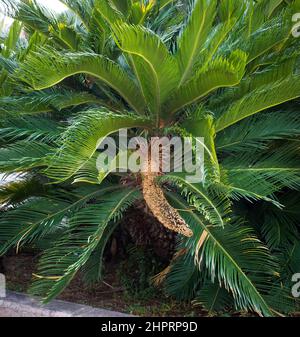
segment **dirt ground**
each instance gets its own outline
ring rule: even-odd
[[[105,274],[104,281],[95,285],[89,287],[84,284],[79,274],[57,299],[83,304],[87,305],[131,314],[141,316],[173,316],[171,317],[182,316],[190,317],[197,316],[207,316],[206,312],[189,304],[185,304],[166,297],[161,295],[151,298],[136,298],[128,294],[124,288],[120,284],[116,276],[117,265],[110,265]],[[38,256],[33,256],[29,254],[20,254],[17,256],[9,256],[4,258],[5,273],[8,287],[11,290],[25,293],[30,285],[35,268]]]
[[[117,276],[118,264],[112,264],[107,266],[104,281],[92,286],[86,286],[78,274],[71,283],[57,299],[91,306],[135,315],[139,316],[156,317],[160,316],[165,317],[204,317],[208,316],[207,312],[199,307],[195,307],[189,303],[186,304],[167,297],[161,293],[157,296],[142,298],[135,297],[129,294],[120,283]],[[20,254],[17,256],[9,256],[4,258],[4,262],[5,272],[8,289],[19,292],[26,293],[31,283],[32,275],[35,271],[38,256],[34,256],[30,254]],[[18,317],[21,315],[12,310],[0,308],[0,317]],[[228,312],[221,315],[224,316],[252,316],[254,315],[237,312]],[[300,312],[292,315],[300,318]]]

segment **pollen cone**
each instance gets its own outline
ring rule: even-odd
[[[187,237],[194,236],[192,231],[178,212],[178,211],[171,206],[166,199],[160,186],[157,184],[156,179],[159,174],[155,172],[151,172],[151,165],[149,159],[147,169],[142,174],[142,181],[143,195],[146,203],[149,208],[153,214],[160,222],[164,226],[170,230],[174,231]]]

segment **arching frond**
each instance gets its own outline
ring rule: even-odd
[[[8,115],[7,117],[2,119],[0,123],[0,144],[8,144],[17,141],[26,139],[28,141],[39,141],[49,143],[58,139],[63,129],[58,123],[47,118],[26,116],[27,117],[15,117]]]
[[[191,206],[196,210],[202,214],[206,220],[210,222],[211,225],[215,226],[224,227],[229,219],[230,207],[231,205],[227,197],[223,195],[218,195],[217,191],[212,186],[206,189],[202,187],[200,183],[196,184],[189,183],[185,178],[184,174],[173,173],[163,176],[160,181],[168,181],[172,183],[179,188],[181,194],[185,196],[188,200]]]
[[[125,210],[139,197],[139,193],[134,189],[123,189],[102,197],[101,203],[87,206],[78,212],[70,220],[68,229],[60,239],[56,241],[53,247],[45,251],[39,263],[37,274],[35,274],[35,280],[31,288],[31,293],[36,294],[43,295],[45,303],[60,293],[69,283],[77,272],[89,259],[92,253],[97,247],[107,227],[113,222],[117,221]]]
[[[107,192],[112,192],[121,188],[114,186],[104,186],[101,188],[92,186],[87,188],[79,188],[71,193],[65,190],[59,189],[55,191],[48,190],[48,193],[39,197],[30,199],[16,209],[9,210],[2,215],[0,221],[1,224],[0,229],[1,239],[0,254],[3,255],[6,251],[12,247],[16,247],[18,249],[25,244],[29,242],[31,243],[46,235],[53,227],[59,225],[65,217],[69,217],[76,213],[79,209],[88,203],[92,199],[102,195]]]
[[[112,234],[118,225],[116,221],[115,223],[111,223],[109,227],[105,228],[102,236],[98,244],[85,264],[82,268],[84,282],[89,285],[89,284],[93,284],[102,280],[103,276],[104,251],[109,240]]]
[[[227,308],[232,307],[233,302],[233,298],[227,290],[221,287],[217,282],[213,283],[208,279],[203,285],[201,285],[200,289],[197,293],[193,304],[197,306],[200,305],[208,311],[208,315],[211,316],[220,312]]]
[[[204,148],[204,160],[205,178],[204,176],[205,183],[209,183],[211,181],[220,181],[220,169],[219,162],[216,151],[215,142],[215,136],[214,121],[212,116],[201,106],[188,116],[185,120],[182,125],[187,132],[191,134],[195,142],[201,142],[200,138],[203,138],[202,144],[200,143],[199,145]]]
[[[86,104],[96,104],[103,105],[102,100],[91,94],[87,92],[82,91],[78,92],[64,89],[60,89],[52,89],[34,92],[17,96],[0,97],[0,112],[12,114],[32,114],[48,112],[55,110],[61,110],[69,107],[81,105]]]
[[[265,196],[272,195],[274,192],[286,187],[293,189],[300,189],[300,158],[297,154],[299,147],[292,144],[293,145],[283,146],[275,150],[275,152],[270,152],[259,156],[257,155],[252,157],[247,154],[229,158],[223,161],[223,165],[227,170],[228,180],[234,184],[234,186],[244,188],[251,191],[251,184],[253,189],[253,190],[270,191]]]
[[[107,23],[111,25],[117,22],[118,21],[123,21],[124,19],[123,13],[119,11],[117,7],[109,0],[95,0],[95,1],[94,5],[96,10],[104,19]]]
[[[221,114],[225,113],[232,103],[241,99],[248,94],[256,91],[263,90],[265,87],[275,83],[279,83],[287,79],[292,75],[295,70],[296,73],[296,63],[298,56],[293,54],[287,58],[279,59],[275,58],[271,64],[267,64],[263,69],[258,69],[255,71],[249,73],[241,81],[238,86],[232,88],[228,88],[219,93],[219,95],[214,95],[209,103],[209,109],[215,113],[218,118]]]
[[[98,161],[99,153],[95,152],[93,156],[75,173],[74,178],[74,183],[83,182],[93,184],[101,184],[104,179],[110,174],[115,171],[119,169],[127,170],[128,168],[123,164],[124,160],[119,160],[122,158],[128,158],[129,151],[121,150],[111,159],[110,165],[106,165],[105,167],[100,167]]]
[[[18,21],[14,21],[11,26],[9,30],[9,32],[7,36],[3,42],[3,48],[1,51],[1,55],[6,58],[9,58],[10,55],[15,52],[15,51],[18,41],[19,40],[22,28],[22,23],[21,23]]]
[[[167,118],[171,118],[179,110],[192,103],[196,102],[218,88],[224,87],[228,87],[236,85],[239,83],[244,73],[247,56],[243,51],[234,51],[228,59],[224,58],[217,58],[208,65],[206,69],[198,74],[191,80],[174,92],[166,103],[164,110],[164,116]]]
[[[265,149],[268,145],[269,141],[277,139],[292,138],[298,136],[300,133],[300,118],[298,113],[293,111],[283,111],[279,110],[278,112],[268,112],[252,116],[231,127],[226,129],[222,132],[218,133],[216,141],[217,150],[221,152],[251,151],[254,149]]]
[[[263,212],[260,215],[260,219],[257,221],[264,239],[272,251],[284,247],[288,247],[294,244],[298,241],[299,237],[297,229],[297,224],[295,220],[288,213],[288,208],[285,206],[284,211],[274,207],[274,206],[267,205],[267,206],[262,208]]]
[[[100,110],[93,110],[85,111],[75,119],[71,125],[62,136],[62,145],[50,161],[48,169],[44,172],[50,177],[59,180],[65,180],[73,175],[81,169],[94,154],[103,139],[109,135],[123,128],[141,127],[147,128],[152,124],[148,118],[144,118],[134,115],[122,114],[114,114],[104,109]]]
[[[5,147],[0,148],[0,172],[4,173],[19,172],[29,170],[35,167],[41,167],[46,166],[47,162],[46,158],[53,152],[54,148],[51,146],[41,142],[33,141],[30,142],[26,141],[20,141]]]
[[[28,1],[22,1],[20,2],[16,0],[0,0],[5,10],[5,14],[12,17],[17,20],[22,22],[26,29],[30,31],[37,31],[48,37],[52,37],[58,44],[69,49],[73,50],[77,49],[81,37],[80,35],[73,26],[67,24],[67,22],[62,22],[58,19],[58,15],[44,6],[36,0]]]
[[[94,4],[94,0],[87,0],[83,1],[77,0],[60,0],[60,2],[61,2],[65,5],[77,15],[85,26],[87,28],[89,28],[91,19],[92,17],[92,12]]]
[[[181,214],[195,231],[196,239],[186,242],[186,246],[194,257],[196,253],[199,257],[199,263],[198,267],[207,269],[211,277],[212,282],[218,282],[226,288],[233,296],[237,308],[252,310],[261,315],[268,316],[272,316],[274,313],[268,302],[270,299],[267,295],[271,287],[268,281],[276,272],[278,267],[271,256],[267,248],[256,238],[251,229],[245,226],[232,225],[228,225],[223,228],[210,226],[195,212],[189,210],[190,205],[173,194],[168,196],[174,201],[174,206],[180,209]],[[200,252],[195,250],[196,244],[204,230],[208,233],[207,238],[201,247]]]
[[[198,67],[200,69],[205,70],[207,66],[214,58],[217,54],[218,50],[224,41],[225,41],[236,22],[236,18],[229,16],[224,22],[220,22],[219,24],[212,28],[211,32],[210,32],[202,50],[199,55],[195,67]]]
[[[274,18],[272,18],[264,23],[256,30],[249,36],[249,40],[245,42],[245,51],[249,53],[248,63],[252,61],[259,56],[278,45],[286,41],[290,37],[291,33],[291,27],[289,23],[289,19],[291,14],[289,9],[288,11],[284,10],[282,13]],[[255,20],[256,11],[253,21]]]
[[[187,250],[184,248],[179,248],[178,253],[177,251],[173,258],[173,262],[168,267],[155,277],[154,281],[161,283],[163,280],[165,290],[167,293],[173,296],[178,300],[191,300],[194,298],[206,275],[204,270],[201,271],[197,268],[195,266],[194,260],[191,254],[187,254]]]
[[[220,49],[220,53],[227,53],[234,49],[241,49],[249,54],[248,63],[254,60],[258,57],[278,46],[289,38],[291,34],[290,18],[292,9],[290,8],[284,10],[278,15],[272,18],[266,18],[264,10],[261,10],[259,3],[253,6],[248,2],[243,18],[235,28],[230,36]]]
[[[0,186],[0,203],[3,207],[7,204],[11,206],[19,203],[25,200],[30,197],[34,196],[38,196],[46,193],[47,188],[42,183],[42,182],[37,179],[26,176],[20,180],[8,182]]]
[[[190,79],[192,73],[199,56],[204,47],[205,42],[212,28],[216,13],[216,0],[197,0],[194,7],[188,23],[186,27],[184,27],[183,31],[178,43],[179,47],[176,55],[180,68],[179,87],[183,85],[186,81]]]
[[[283,81],[272,83],[270,83],[264,87],[248,93],[240,99],[232,103],[228,110],[219,117],[216,123],[216,130],[218,132],[242,120],[259,112],[296,98],[300,96],[300,77],[297,75],[291,75]]]
[[[73,75],[81,73],[86,73],[98,78],[118,92],[136,111],[141,112],[145,109],[142,97],[139,93],[139,89],[134,82],[122,69],[118,64],[100,55],[91,53],[61,53],[56,50],[47,48],[49,49],[42,49],[38,52],[30,54],[25,61],[17,75],[20,78],[31,85],[34,89],[39,90],[51,87],[60,82],[64,79]]]
[[[39,31],[43,33],[48,34],[50,26],[54,27],[57,26],[57,19],[55,15],[52,11],[38,3],[37,1],[24,1],[20,2],[16,0],[1,0],[2,8],[4,11],[5,15],[9,16],[24,23],[30,27]]]
[[[137,26],[122,24],[114,26],[114,33],[116,36],[116,41],[120,47],[128,56],[129,63],[132,67],[137,78],[145,99],[149,106],[150,111],[156,116],[157,125],[159,125],[160,112],[162,104],[166,101],[177,80],[178,74],[177,64],[175,60],[171,55],[165,45],[157,35],[141,26]]]

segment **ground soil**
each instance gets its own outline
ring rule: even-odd
[[[64,300],[86,305],[128,313],[140,316],[170,316],[174,317],[179,316],[191,317],[200,316],[207,316],[207,313],[203,310],[190,304],[181,303],[165,296],[160,293],[158,297],[154,296],[145,298],[141,298],[128,294],[127,290],[119,283],[117,272],[118,264],[110,263],[105,274],[104,281],[92,286],[86,286],[79,273],[71,283],[57,299]],[[35,272],[38,256],[30,254],[20,254],[16,256],[8,256],[4,258],[5,273],[7,281],[7,285],[10,290],[26,293],[30,285],[32,278],[32,273]]]
[[[105,267],[106,271],[104,281],[89,287],[85,285],[80,274],[77,275],[70,284],[57,299],[73,302],[80,304],[127,313],[139,316],[155,317],[159,316],[166,317],[205,317],[209,314],[200,307],[196,307],[189,303],[182,303],[168,297],[158,290],[158,295],[155,297],[155,292],[150,296],[145,297],[133,296],[125,289],[120,282],[118,274],[119,263],[111,262]],[[36,270],[36,266],[39,256],[37,255],[22,253],[18,255],[8,256],[4,257],[3,261],[8,289],[19,292],[26,293],[31,283],[32,275]],[[225,312],[220,316],[254,316],[250,314],[236,312]],[[296,313],[292,315],[300,318],[300,313]]]

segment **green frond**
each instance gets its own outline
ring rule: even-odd
[[[124,16],[123,15],[118,9],[111,1],[112,0],[95,0],[95,1],[94,5],[96,10],[103,18],[109,25],[113,25],[115,23],[119,21],[123,21],[124,20]]]
[[[270,18],[265,20],[263,19],[264,13],[260,8],[260,14],[256,9],[248,23],[249,26],[248,31],[245,29],[243,34],[241,34],[240,39],[236,41],[236,45],[243,45],[245,51],[249,52],[249,56],[248,63],[254,60],[260,56],[284,42],[290,37],[291,33],[291,27],[289,23],[290,11],[283,10],[281,13],[273,18]],[[263,20],[265,22],[258,22]]]
[[[24,1],[20,2],[16,0],[0,0],[4,8],[4,13],[18,21],[22,22],[26,30],[30,32],[38,31],[47,37],[51,37],[60,45],[72,50],[76,50],[81,39],[81,33],[75,30],[75,25],[70,25],[66,22],[57,14],[42,4],[35,0],[29,1]]]
[[[93,156],[89,159],[86,162],[74,175],[74,179],[73,177],[75,183],[83,183],[81,182],[92,184],[101,184],[102,180],[102,175],[105,179],[107,173],[108,174],[111,172],[104,172],[101,174],[97,167],[97,161],[99,154],[98,152],[95,152]]]
[[[92,17],[90,20],[90,27],[86,38],[85,45],[88,45],[90,49],[94,51],[95,53],[103,55],[113,59],[113,52],[112,47],[110,41],[110,32],[105,21],[98,13],[94,7],[92,13]]]
[[[53,247],[45,251],[39,262],[36,278],[31,288],[30,292],[37,295],[43,295],[44,302],[47,302],[60,293],[69,283],[80,268],[87,262],[98,245],[105,231],[111,223],[119,220],[123,212],[141,195],[134,189],[123,189],[102,197],[101,203],[88,206],[77,212],[69,221],[69,228],[59,240],[55,242]]]
[[[54,192],[49,189],[45,195],[29,199],[16,209],[9,210],[3,213],[0,220],[0,235],[1,239],[0,254],[2,255],[12,247],[16,247],[17,250],[25,244],[32,243],[44,236],[51,231],[53,227],[57,226],[67,217],[73,216],[80,208],[86,205],[89,201],[106,193],[110,193],[121,188],[117,186],[110,185],[101,188],[92,186],[79,188],[71,192],[61,189],[56,189]]]
[[[298,57],[294,52],[286,58],[275,58],[272,63],[267,65],[262,69],[260,68],[254,71],[247,74],[241,81],[238,86],[232,88],[228,88],[222,92],[218,96],[214,95],[209,103],[209,109],[215,113],[217,117],[218,117],[228,109],[233,102],[243,98],[250,93],[255,93],[255,91],[263,90],[265,87],[275,83],[279,83],[289,78],[294,71],[296,72],[296,64]]]
[[[300,159],[297,153],[299,150],[299,146],[292,144],[276,148],[274,152],[269,151],[265,154],[251,156],[247,153],[241,155],[229,157],[223,161],[223,166],[227,171],[228,180],[236,187],[254,191],[260,191],[259,194],[271,195],[275,192],[285,187],[292,189],[300,189]]]
[[[19,172],[25,171],[37,167],[41,167],[46,166],[47,162],[46,160],[47,156],[53,153],[54,148],[44,143],[35,141],[20,141],[7,146],[0,148],[0,172],[4,173]]]
[[[181,24],[186,16],[183,6],[168,6],[166,5],[163,9],[158,12],[157,15],[150,17],[152,19],[147,21],[147,27],[148,27],[157,34],[158,34],[167,46],[169,50],[174,51],[175,48],[173,43],[181,30]],[[157,6],[153,11],[155,14],[155,9],[159,7]]]
[[[271,140],[287,139],[299,136],[300,132],[300,118],[298,113],[293,111],[280,111],[276,112],[268,112],[252,116],[217,134],[216,143],[217,150],[221,152],[228,152],[251,151],[254,149],[265,149]]]
[[[190,206],[186,202],[172,194],[170,198],[179,210],[181,215],[192,228],[197,239],[193,238],[188,240],[185,245],[192,256],[197,257],[198,264],[198,268],[205,268],[209,272],[212,282],[217,282],[231,293],[234,299],[236,308],[256,311],[259,315],[268,316],[272,316],[276,314],[268,303],[270,300],[268,293],[271,287],[269,281],[276,273],[278,267],[268,250],[255,236],[250,228],[236,224],[228,224],[223,228],[212,226],[208,226],[204,220],[195,212],[188,211]],[[196,248],[203,231],[207,231],[207,238],[202,245],[199,252]]]
[[[221,22],[225,22],[234,18],[237,20],[242,20],[242,16],[251,14],[250,13],[249,8],[251,5],[248,0],[223,0],[225,1],[221,1],[218,5],[218,15]]]
[[[216,58],[208,65],[206,70],[199,73],[191,80],[174,92],[166,103],[164,110],[164,114],[166,118],[170,118],[179,110],[192,103],[196,102],[218,88],[234,86],[238,84],[243,76],[245,68],[247,56],[244,52],[238,50],[231,53],[230,58]]]
[[[49,27],[57,26],[57,19],[54,13],[47,8],[38,3],[36,0],[28,1],[24,1],[20,2],[16,0],[1,0],[2,7],[4,12],[4,14],[17,20],[22,22],[30,27],[39,31],[47,35],[49,31]]]
[[[128,151],[124,150],[125,151],[119,151],[114,158],[111,158],[110,166],[103,168],[99,167],[97,164],[99,153],[95,152],[93,156],[75,173],[74,178],[74,183],[79,183],[83,182],[93,184],[101,184],[106,177],[117,169],[127,170],[126,164],[123,168],[121,158],[128,158]]]
[[[11,74],[17,69],[18,65],[16,61],[12,59],[7,58],[2,55],[0,55],[0,64],[2,72],[2,77],[3,75],[3,71],[6,71]]]
[[[233,298],[231,294],[224,288],[220,287],[220,286],[217,282],[213,283],[208,279],[202,286],[201,284],[200,290],[196,294],[195,300],[193,302],[194,305],[197,306],[199,305],[208,311],[208,316],[211,316],[227,309],[232,307],[233,303]]]
[[[176,62],[158,35],[141,26],[123,24],[114,25],[114,31],[116,42],[122,50],[128,57],[128,61],[135,74],[142,92],[151,112],[157,118],[157,125],[159,125],[161,106],[165,102],[176,83],[178,76],[178,71]]]
[[[22,23],[18,22],[19,21],[14,21],[11,26],[8,34],[4,41],[3,40],[4,47],[1,51],[1,55],[6,58],[7,58],[13,53],[14,53],[21,33],[22,27]]]
[[[92,284],[100,281],[103,277],[103,271],[104,251],[111,236],[115,230],[118,225],[118,222],[113,222],[106,228],[104,230],[103,234],[100,239],[95,249],[85,264],[82,269],[84,281],[88,284]],[[127,202],[126,207],[131,206],[134,201],[142,198],[142,195],[137,191],[132,195],[133,199],[131,202],[130,198]]]
[[[220,47],[228,37],[229,34],[233,28],[236,22],[236,18],[231,16],[225,21],[220,23],[214,27],[212,29],[208,36],[203,48],[199,54],[195,67],[200,69],[205,70],[208,64],[213,60],[217,53]]]
[[[298,269],[300,264],[300,246],[299,242],[297,242],[288,249],[288,264],[284,264],[285,267],[287,267],[286,273],[287,273],[289,277],[296,273],[298,273]]]
[[[132,5],[133,7],[133,2],[130,0],[110,0],[112,5],[120,12],[126,17],[129,15]]]
[[[28,83],[36,90],[40,90],[51,87],[59,83],[64,79],[73,75],[81,73],[89,74],[98,78],[119,93],[136,111],[141,112],[144,110],[144,102],[142,97],[139,93],[139,89],[133,81],[118,64],[100,55],[91,53],[63,53],[51,48],[43,48],[38,52],[32,53],[27,57],[20,70],[16,75],[19,78]]]
[[[207,110],[202,106],[200,107],[191,113],[190,113],[181,126],[189,133],[194,137],[194,142],[199,142],[200,137],[204,139],[204,143],[199,145],[204,146],[204,165],[206,170],[204,179],[206,184],[209,181],[219,181],[220,177],[220,170],[219,163],[216,151],[215,142],[215,135],[214,122],[213,118]]]
[[[257,186],[257,181],[252,180],[246,183],[237,182],[234,180],[229,183],[223,187],[230,199],[237,202],[243,199],[251,203],[258,201],[265,201],[270,203],[281,209],[284,208],[282,204],[275,199],[274,193],[278,189],[274,189],[273,185],[263,183],[263,186]]]
[[[224,227],[229,220],[230,220],[231,204],[226,196],[218,194],[216,189],[212,186],[206,189],[200,184],[193,184],[189,182],[185,179],[185,175],[181,173],[172,173],[164,176],[160,179],[163,183],[165,181],[170,182],[177,187],[181,194],[188,200],[189,204],[205,218],[213,226]]]
[[[87,0],[83,1],[77,0],[60,0],[60,2],[61,2],[78,16],[86,28],[89,28],[90,26],[93,8],[94,6],[94,0]]]
[[[284,10],[278,15],[273,18],[266,18],[264,13],[265,12],[258,8],[259,5],[252,6],[251,9],[248,4],[248,8],[245,13],[243,20],[240,20],[239,23],[232,32],[228,40],[225,42],[220,50],[221,53],[227,53],[234,49],[243,49],[249,56],[247,61],[249,63],[269,51],[275,48],[286,41],[291,35],[291,29],[290,18],[292,14],[291,12],[291,8]]]
[[[185,252],[183,256],[176,257],[175,262],[168,267],[164,282],[164,288],[167,294],[169,294],[178,300],[184,301],[189,300],[193,300],[199,287],[203,281],[205,271],[196,268],[194,262],[193,257]]]
[[[94,95],[88,92],[84,91],[76,92],[78,91],[59,89],[61,90],[56,90],[52,88],[52,89],[45,92],[43,91],[39,92],[40,98],[44,94],[44,98],[47,103],[52,107],[58,110],[67,109],[65,108],[72,107],[87,104],[91,104],[106,105],[101,99]]]
[[[51,143],[59,138],[63,129],[60,124],[48,118],[25,116],[27,117],[14,116],[8,115],[0,120],[0,144],[5,144],[17,141],[26,139],[28,141],[38,141],[47,143]]]
[[[286,41],[290,37],[291,33],[291,27],[289,21],[291,14],[290,10],[283,10],[279,15],[267,21],[260,26],[250,35],[249,40],[246,44],[248,46],[245,46],[247,52],[249,52],[249,57],[248,62],[252,61],[259,56],[278,45]],[[255,21],[257,11],[253,16]]]
[[[268,206],[263,208],[263,213],[260,213],[261,217],[258,221],[258,224],[263,237],[268,246],[272,250],[280,249],[283,247],[290,247],[293,243],[295,244],[299,239],[299,234],[297,228],[297,224],[293,218],[289,216],[288,211],[285,206],[284,211],[274,207],[267,205]]]
[[[78,92],[71,90],[52,88],[47,90],[33,92],[16,96],[0,97],[0,113],[2,112],[12,114],[32,114],[48,112],[55,110],[61,110],[69,107],[82,105],[85,104],[96,104],[103,105],[102,100],[87,92],[82,91]]]
[[[105,248],[125,210],[142,197],[139,176],[123,170],[121,175],[114,172],[131,153],[117,144],[115,154],[99,146],[111,136],[116,140],[118,130],[129,129],[128,136],[161,137],[189,137],[194,165],[199,164],[201,182],[195,183],[196,174],[188,172],[158,175],[157,180],[170,204],[180,215],[194,233],[192,237],[178,237],[176,251],[167,268],[157,275],[155,284],[164,280],[164,291],[182,301],[193,301],[194,305],[203,305],[211,316],[223,309],[254,312],[261,316],[273,316],[296,311],[300,303],[291,296],[292,276],[300,265],[299,227],[300,163],[300,121],[298,112],[300,92],[300,40],[292,36],[293,14],[300,11],[300,0],[84,0],[60,0],[68,9],[60,13],[52,11],[37,0],[0,0],[1,12],[15,19],[8,30],[0,20],[0,172],[4,179],[0,188],[0,256],[14,249],[38,249],[42,255],[31,292],[49,301],[60,293],[80,269],[86,283],[101,282]],[[195,163],[199,145],[205,156]]]
[[[40,47],[44,46],[47,42],[47,37],[41,33],[37,31],[36,31],[29,37],[28,38],[28,43],[25,50],[24,48],[18,56],[18,60],[22,62],[27,56],[29,54],[32,52],[36,52]]]
[[[173,2],[175,1],[173,0],[160,0],[159,2],[160,10],[161,10],[165,7],[169,5]]]
[[[104,109],[96,109],[92,110],[86,111],[78,115],[73,121],[71,125],[62,136],[62,144],[57,152],[49,162],[49,167],[45,172],[47,176],[59,180],[65,180],[71,177],[83,167],[94,154],[104,138],[120,129],[125,128],[141,127],[146,128],[151,127],[151,122],[148,118],[127,114],[113,114]]]
[[[270,18],[276,9],[285,0],[260,0],[257,4],[255,8],[255,14],[260,14],[253,18],[254,19],[253,26],[257,28],[257,25],[261,25],[263,23],[264,19],[265,21]]]
[[[25,177],[20,180],[14,181],[0,185],[0,208],[7,204],[12,205],[19,203],[28,198],[32,196],[37,196],[41,194],[45,193],[46,189],[44,185],[37,179],[29,177]]]
[[[216,131],[218,132],[244,119],[257,113],[296,98],[300,96],[300,79],[299,75],[291,75],[284,80],[274,83],[270,83],[265,86],[248,93],[241,98],[231,104],[227,111],[226,111],[216,120]]]
[[[77,32],[74,26],[69,26],[65,23],[61,22],[63,23],[59,23],[57,27],[52,28],[52,27],[49,28],[50,34],[50,38],[52,38],[56,41],[58,45],[71,50],[74,51],[78,50],[78,49],[82,43],[83,38],[81,32]]]
[[[109,227],[105,229],[99,243],[98,244],[85,264],[82,268],[83,279],[86,284],[89,285],[99,282],[103,279],[103,271],[104,251],[106,246],[113,232],[119,224],[117,223],[112,223]]]
[[[38,198],[34,198],[30,201],[28,201],[16,209],[9,210],[2,214],[0,222],[1,222],[1,239],[0,254],[3,255],[12,247],[16,247],[17,252],[22,245],[31,241],[36,237],[37,238],[41,235],[45,235],[48,229],[47,227],[54,226],[62,221],[66,213],[59,210],[66,210],[69,205],[70,204],[66,201],[52,199],[49,197],[40,197]]]
[[[212,28],[216,13],[216,8],[217,0],[197,0],[190,17],[187,26],[183,30],[178,42],[178,50],[176,56],[179,64],[180,72],[180,77],[178,87],[182,86],[187,80],[189,80],[194,69],[195,64],[200,54],[204,47],[205,42]]]

